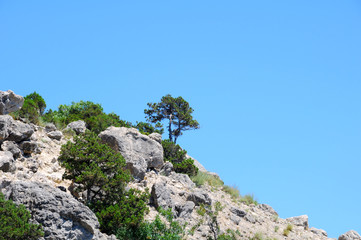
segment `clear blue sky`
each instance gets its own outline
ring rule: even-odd
[[[310,217],[310,225],[327,231],[332,238],[352,229],[361,233],[361,10],[361,2],[357,0],[283,1],[108,1],[8,1],[0,0],[0,90],[11,89],[24,96],[34,91],[42,95],[50,108],[80,100],[88,100],[101,103],[106,112],[114,112],[129,121],[145,121],[143,112],[147,102],[156,102],[167,93],[185,98],[195,110],[194,115],[201,125],[201,129],[187,132],[179,140],[180,145],[208,169],[217,172],[228,185],[237,185],[243,194],[253,193],[260,202],[269,204],[275,208],[282,218],[306,214]]]

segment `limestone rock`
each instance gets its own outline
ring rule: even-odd
[[[188,196],[187,200],[190,201],[194,202],[196,206],[199,206],[200,204],[211,205],[212,201],[207,193],[199,190],[192,193]]]
[[[306,215],[300,215],[302,216],[298,216],[285,219],[292,224],[296,226],[300,226],[305,228],[303,229],[307,229],[308,227],[308,216]]]
[[[322,229],[318,229],[313,227],[312,226],[309,230],[313,233],[320,236],[327,237],[328,235],[326,231]]]
[[[45,130],[47,133],[54,131],[58,130],[57,129],[56,126],[52,123],[48,123],[47,125],[46,123]]]
[[[185,218],[189,217],[193,210],[195,206],[195,203],[191,201],[187,201],[184,205],[178,206],[176,206],[177,212],[178,212],[177,216],[180,218]]]
[[[12,156],[16,159],[20,157],[21,156],[21,152],[18,146],[15,142],[11,141],[4,141],[1,145],[1,150],[5,151],[9,151],[14,155]]]
[[[184,187],[191,189],[195,187],[195,183],[191,180],[187,174],[178,173],[174,172],[170,172],[172,173],[169,176],[169,177],[177,182],[181,183]]]
[[[127,168],[132,172],[133,176],[138,178],[143,179],[147,168],[154,168],[158,169],[162,167],[164,163],[163,158],[163,149],[160,143],[154,140],[148,136],[141,134],[137,129],[131,128],[119,127],[109,127],[99,135],[102,140],[109,145],[116,151],[120,152],[125,159],[127,164]]]
[[[10,172],[15,170],[15,166],[13,156],[11,152],[7,151],[1,151],[0,154],[0,170],[4,172]]]
[[[48,133],[47,132],[47,136],[52,139],[58,140],[62,140],[60,139],[64,136],[63,135],[61,131],[52,131]]]
[[[162,182],[158,182],[153,185],[151,193],[151,202],[156,208],[161,207],[164,209],[172,208],[173,209],[174,207],[174,203],[171,197],[171,193],[167,186],[166,182],[160,181]]]
[[[33,128],[28,124],[23,123],[19,121],[13,120],[12,116],[6,115],[0,115],[0,141],[4,141],[6,140],[18,142],[29,139],[34,132]]]
[[[260,205],[256,205],[258,206],[256,207],[260,209],[266,213],[268,213],[270,215],[274,215],[278,216],[278,213],[270,206],[266,204],[258,204]]]
[[[95,215],[90,209],[76,200],[69,194],[63,192],[59,189],[40,183],[20,181],[8,181],[4,180],[0,182],[0,189],[4,194],[7,199],[11,199],[17,204],[24,204],[27,209],[32,213],[33,220],[44,226],[45,239],[58,239],[62,240],[69,239],[84,239],[88,240],[93,239],[107,239],[107,237],[99,232],[99,224]]]
[[[80,120],[72,122],[67,125],[66,129],[72,129],[76,134],[80,134],[85,132],[87,128],[86,127],[86,123],[84,121]]]
[[[41,152],[40,147],[39,149],[38,145],[36,141],[24,141],[20,143],[20,148],[23,150],[24,154],[39,153]]]
[[[4,91],[0,91],[0,115],[4,115],[18,110],[22,107],[24,102],[24,98],[21,96],[14,94],[14,92],[10,90],[9,90],[5,92]]]
[[[173,169],[173,165],[172,163],[167,161],[168,162],[165,162],[160,172],[160,174],[165,175],[163,176],[168,176],[172,173]]]
[[[242,210],[232,206],[230,210],[231,212],[232,213],[237,216],[242,218],[246,216],[247,214],[246,212]]]
[[[361,240],[361,236],[355,231],[353,230],[351,230],[345,233],[340,236],[339,236],[338,240]]]
[[[156,141],[161,144],[162,140],[162,138],[161,134],[157,133],[151,133],[149,136],[150,138]]]

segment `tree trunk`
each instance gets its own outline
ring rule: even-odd
[[[169,124],[168,128],[169,134],[169,140],[172,141],[173,141],[172,138],[172,131],[171,127],[172,123],[172,114],[170,114],[169,119]]]

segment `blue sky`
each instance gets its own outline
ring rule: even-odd
[[[43,96],[49,108],[55,109],[59,105],[81,100],[88,100],[101,103],[106,112],[114,112],[129,121],[144,121],[144,111],[147,102],[156,102],[167,93],[185,98],[195,110],[194,115],[202,127],[198,130],[187,132],[178,140],[179,144],[211,171],[216,171],[227,184],[238,186],[242,194],[253,193],[259,201],[273,206],[282,218],[307,214],[311,226],[325,229],[333,238],[351,229],[361,232],[361,150],[361,46],[361,1],[340,1],[329,0],[311,1],[89,1],[0,1],[0,90],[10,89],[24,96],[36,90]]]

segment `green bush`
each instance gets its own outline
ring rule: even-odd
[[[159,210],[161,214],[166,218],[167,222],[165,223],[162,221],[159,215],[157,215],[155,220],[151,222],[144,222],[140,224],[140,225],[136,227],[132,227],[128,228],[124,227],[119,228],[116,235],[118,239],[123,240],[136,240],[134,239],[141,240],[182,240],[185,234],[184,230],[185,226],[180,225],[179,223],[173,220],[173,215],[170,209],[166,210],[168,211],[163,210]]]
[[[63,128],[69,123],[74,121],[81,120],[85,121],[88,129],[96,133],[99,133],[104,130],[110,126],[123,127],[131,127],[131,123],[121,120],[120,120],[119,116],[114,113],[106,114],[100,104],[98,104],[88,101],[81,101],[76,103],[74,102],[70,105],[60,105],[57,111],[49,110],[43,117],[44,121],[48,122],[52,122],[56,124],[59,128]]]
[[[131,180],[129,172],[125,170],[125,161],[121,154],[116,152],[107,145],[102,143],[100,138],[95,133],[87,131],[83,134],[75,137],[73,142],[69,141],[61,147],[61,152],[59,157],[60,163],[66,170],[63,176],[63,178],[72,180],[80,186],[76,190],[80,192],[86,191],[86,204],[93,204],[99,199],[110,203],[116,199],[120,195],[124,194],[125,184]]]
[[[74,137],[73,142],[70,141],[62,146],[59,158],[61,165],[66,169],[63,178],[73,180],[77,185],[76,191],[81,192],[86,192],[84,201],[97,216],[100,223],[100,229],[107,234],[114,234],[119,227],[137,226],[142,222],[145,214],[148,210],[147,203],[150,195],[147,192],[143,193],[133,189],[126,191],[125,186],[131,180],[131,176],[125,168],[125,161],[121,154],[115,152],[107,145],[102,143],[100,138],[94,132],[86,131],[85,133]]]
[[[134,228],[138,227],[143,221],[144,216],[149,210],[147,204],[149,197],[150,196],[148,192],[144,193],[138,190],[131,189],[118,199],[116,204],[105,206],[103,208],[98,206],[97,209],[102,209],[96,212],[99,222],[101,226],[101,231],[110,234],[115,234],[119,227]]]
[[[35,124],[39,124],[39,122],[41,122],[40,118],[43,114],[46,107],[46,104],[44,100],[38,93],[34,92],[24,97],[24,103],[21,109],[11,114],[15,119],[18,119],[23,118]]]
[[[164,160],[172,163],[174,168],[175,172],[188,174],[190,177],[195,176],[196,176],[198,172],[198,168],[194,165],[194,160],[190,158],[186,159],[186,154],[188,153],[184,150],[177,144],[169,140],[163,140],[162,143],[164,154]]]
[[[31,216],[29,211],[22,205],[18,206],[9,200],[5,200],[3,195],[4,194],[0,193],[0,239],[8,239],[31,240],[35,240],[39,238],[44,236],[41,225],[33,224],[29,222]]]

